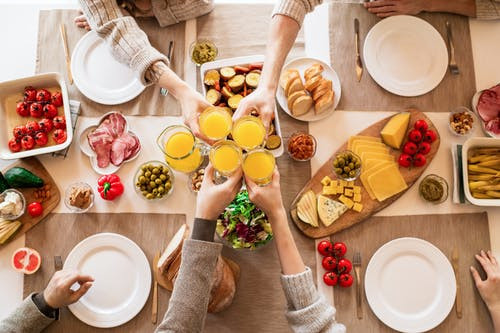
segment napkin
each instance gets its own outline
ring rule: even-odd
[[[453,165],[453,193],[452,197],[453,203],[458,204],[469,204],[465,197],[464,186],[462,174],[463,174],[462,155],[462,145],[458,144],[452,144],[451,149]]]

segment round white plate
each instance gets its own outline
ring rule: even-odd
[[[475,113],[477,117],[477,121],[480,122],[482,130],[487,136],[495,138],[500,138],[500,135],[487,130],[485,126],[485,122],[482,119],[477,110],[478,101],[480,96],[484,90],[480,90],[482,91],[478,91],[473,95],[471,103],[472,109],[474,113]]]
[[[322,61],[317,59],[304,57],[305,58],[297,58],[289,62],[283,67],[282,71],[285,71],[289,69],[296,69],[299,71],[303,85],[305,82],[304,75],[304,71],[315,63],[319,63],[323,66],[324,70],[322,74],[324,78],[332,81],[332,87],[334,91],[334,103],[330,110],[328,110],[318,115],[314,114],[314,106],[310,109],[308,113],[298,117],[293,115],[288,108],[287,101],[284,90],[281,86],[279,86],[276,95],[278,102],[281,107],[287,114],[296,119],[307,122],[312,121],[317,121],[325,118],[331,115],[331,114],[336,108],[340,100],[341,94],[341,86],[339,78],[336,72],[332,68],[332,67]]]
[[[390,328],[403,332],[425,332],[437,326],[446,318],[453,307],[456,293],[456,282],[454,272],[450,263],[446,257],[437,247],[426,241],[416,238],[399,238],[387,243],[377,250],[368,264],[365,276],[365,291],[368,302],[375,315]]]
[[[381,87],[394,94],[404,96],[417,96],[422,95],[434,89],[441,81],[446,73],[448,62],[448,52],[443,38],[435,28],[424,20],[413,16],[403,15],[398,15],[381,20],[369,31],[365,39],[363,50],[364,61],[367,69],[371,76]]]
[[[141,93],[145,88],[131,69],[114,58],[104,40],[97,35],[94,31],[90,31],[78,41],[73,52],[71,60],[71,69],[75,84],[80,91],[88,98],[98,103],[109,105],[114,105],[123,103],[133,99]]]
[[[94,327],[106,328],[120,326],[133,318],[141,311],[149,296],[151,285],[151,273],[149,263],[143,251],[131,240],[118,234],[110,233],[99,233],[85,239],[75,246],[65,261],[64,268],[76,269],[85,274],[91,275],[95,280],[89,291],[76,303],[68,306],[72,313],[83,322]]]

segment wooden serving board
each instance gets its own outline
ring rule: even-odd
[[[50,199],[43,202],[43,215],[33,218],[29,215],[26,207],[26,212],[18,220],[23,223],[21,227],[10,240],[5,243],[6,244],[24,234],[41,221],[57,206],[60,200],[60,192],[55,182],[46,169],[36,157],[30,157],[29,158],[21,159],[3,170],[1,171],[4,173],[13,167],[21,167],[26,169],[41,178],[44,182],[44,184],[50,184],[51,186],[50,190],[51,194]],[[32,202],[37,201],[34,196],[34,192],[36,188],[15,188],[23,194],[26,200],[26,206]]]
[[[355,185],[361,186],[362,190],[362,200],[363,210],[359,213],[353,210],[349,210],[327,228],[319,220],[319,227],[314,227],[301,221],[297,216],[296,205],[303,193],[309,190],[313,190],[316,194],[321,194],[323,186],[320,182],[327,175],[332,179],[338,179],[333,171],[333,160],[336,153],[347,149],[347,141],[340,147],[338,151],[333,153],[329,160],[322,166],[298,194],[291,204],[290,213],[292,219],[300,230],[307,236],[313,238],[321,238],[338,232],[363,221],[384,208],[390,205],[406,192],[417,180],[423,173],[438,151],[440,144],[440,137],[436,128],[427,116],[423,112],[413,109],[408,111],[411,115],[409,126],[407,133],[411,130],[416,120],[423,119],[427,121],[429,128],[434,130],[437,135],[436,141],[432,143],[432,150],[426,155],[427,161],[426,165],[422,167],[400,168],[401,173],[408,186],[406,190],[381,202],[371,199],[368,193],[362,184],[360,179],[355,180]],[[390,116],[372,125],[356,135],[380,137],[380,132],[392,116]],[[401,151],[389,147],[390,153],[394,156],[396,163]]]

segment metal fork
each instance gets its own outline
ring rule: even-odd
[[[446,20],[446,25],[447,35],[450,51],[450,55],[449,68],[450,72],[454,75],[458,75],[460,72],[457,64],[455,58],[455,51],[453,42],[452,37],[451,25],[448,20],[447,22]]]
[[[362,309],[362,305],[361,274],[360,272],[361,268],[361,257],[360,252],[355,252],[352,263],[353,265],[356,277],[356,294],[357,314],[357,318],[362,320],[363,316]]]

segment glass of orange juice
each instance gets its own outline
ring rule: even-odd
[[[242,152],[241,148],[232,141],[228,140],[223,140],[225,141],[220,141],[213,145],[210,151],[209,158],[211,163],[219,174],[225,177],[229,177],[231,175],[241,166],[242,162]]]
[[[275,159],[272,153],[265,149],[259,148],[250,151],[244,156],[243,161],[243,171],[247,177],[248,177],[260,186],[264,186],[268,184],[272,181],[272,177],[275,166]]]
[[[232,115],[228,111],[223,108],[219,107],[212,106],[207,108],[200,114],[199,119],[199,124],[201,132],[208,138],[215,141],[223,139],[231,132],[232,124]]]
[[[189,173],[197,169],[202,163],[207,149],[205,145],[199,142],[188,127],[181,125],[172,125],[163,130],[163,131],[157,139],[157,144],[165,155],[166,162],[175,170],[185,173]]]
[[[244,116],[236,121],[233,126],[232,131],[232,137],[235,142],[243,149],[248,151],[254,149],[263,145],[266,135],[266,130],[260,118],[253,116]]]

